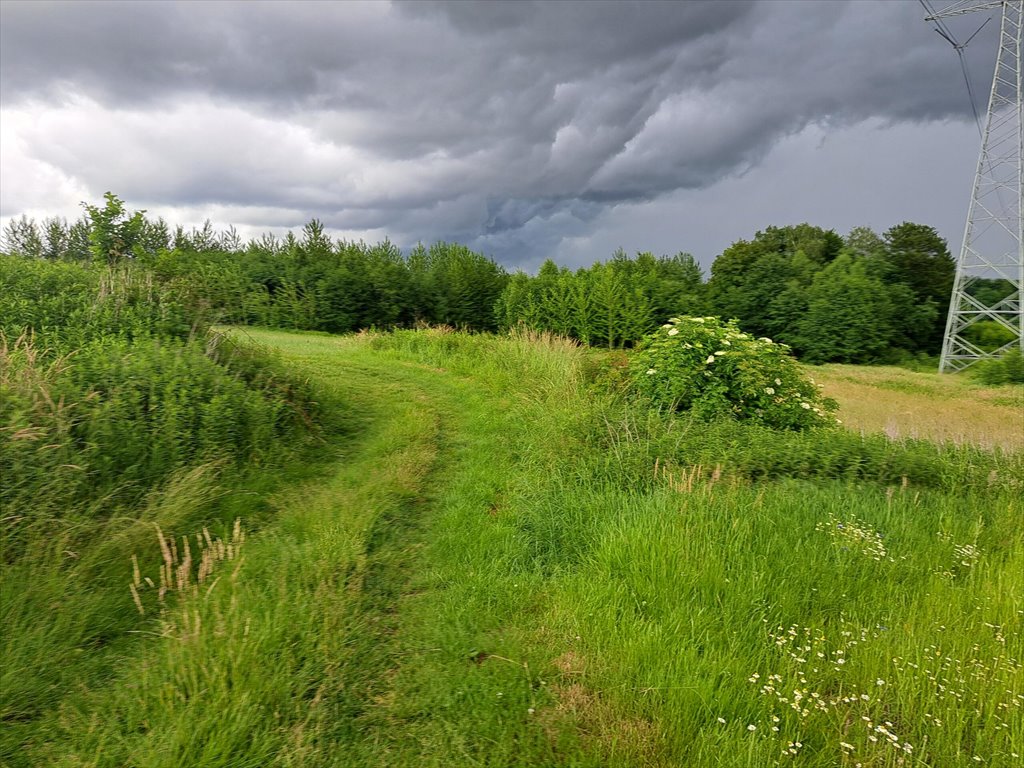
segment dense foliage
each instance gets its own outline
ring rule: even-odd
[[[75,511],[111,493],[130,500],[184,467],[211,460],[250,464],[273,454],[279,440],[305,430],[314,401],[304,385],[289,378],[266,353],[229,342],[209,331],[207,318],[186,297],[139,266],[128,262],[68,263],[0,256],[0,425],[0,505],[10,511],[1,533],[9,546],[33,520],[74,516]],[[111,515],[117,504],[105,504],[100,514]]]
[[[616,347],[633,344],[671,316],[679,313],[698,314],[701,309],[702,273],[692,256],[682,253],[672,257],[656,257],[650,253],[640,253],[631,259],[620,249],[610,261],[572,272],[547,260],[534,278],[521,272],[513,275],[496,308],[500,326],[506,330],[521,325],[572,337],[588,345]]]
[[[1012,349],[1000,358],[992,360],[984,360],[977,364],[979,378],[983,383],[991,385],[1014,384],[1024,384],[1024,356],[1019,349]]]
[[[944,241],[929,227],[905,222],[890,229],[881,237],[866,228],[854,229],[844,241],[833,232],[806,225],[767,229],[756,234],[753,240],[734,243],[714,263],[707,287],[710,303],[716,314],[739,319],[742,327],[751,334],[769,336],[791,346],[798,356],[810,362],[868,362],[897,359],[896,351],[933,354],[939,351],[955,266]]]
[[[631,363],[634,386],[655,404],[673,410],[689,411],[697,418],[707,420],[729,418],[777,428],[797,430],[835,424],[829,413],[836,405],[821,396],[813,381],[806,378],[784,345],[776,344],[766,337],[757,339],[741,331],[735,322],[723,323],[713,317],[689,317],[672,319],[642,341]]]
[[[244,245],[233,229],[217,234],[209,224],[188,233],[179,227],[173,233],[163,220],[148,221],[141,212],[129,213],[120,199],[108,193],[105,207],[87,206],[88,217],[70,226],[61,219],[46,219],[41,226],[23,217],[12,221],[5,230],[2,249],[9,254],[52,261],[121,264],[131,261],[191,307],[208,310],[223,322],[341,333],[372,327],[410,326],[419,323],[438,323],[478,330],[496,330],[497,324],[494,309],[508,279],[506,271],[492,261],[458,244],[441,243],[413,248],[406,257],[388,240],[371,246],[361,242],[333,241],[315,219],[306,224],[300,235],[281,239],[268,235]]]
[[[244,244],[234,229],[217,233],[210,224],[188,231],[128,210],[120,199],[108,192],[102,206],[86,205],[86,217],[72,224],[57,218],[37,223],[24,217],[10,221],[3,235],[4,252],[49,261],[119,265],[132,262],[182,302],[223,322],[339,333],[367,329],[442,324],[473,331],[507,330],[519,326],[566,335],[591,346],[631,347],[672,317],[712,315],[736,320],[743,332],[784,342],[804,362],[910,362],[939,353],[955,266],[946,244],[932,227],[905,221],[881,234],[858,227],[845,236],[808,224],[768,228],[730,246],[713,262],[707,282],[694,258],[686,253],[660,257],[645,251],[630,257],[620,249],[607,261],[573,271],[547,260],[536,274],[510,273],[490,259],[454,242],[418,245],[405,254],[388,240],[373,245],[332,239],[317,219],[283,238],[267,235]],[[981,321],[964,333],[983,349],[997,349],[1006,343],[1006,329]],[[968,288],[981,301],[992,303],[1013,289],[1006,281],[981,279]]]

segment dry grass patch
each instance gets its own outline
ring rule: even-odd
[[[553,745],[558,743],[560,734],[573,731],[589,751],[601,755],[603,765],[658,766],[666,764],[661,734],[655,723],[648,719],[627,714],[600,693],[589,688],[583,679],[588,665],[585,657],[570,649],[553,660],[551,665],[558,671],[557,680],[547,687],[554,703],[537,709],[536,720]]]
[[[842,365],[828,365],[812,369],[811,375],[823,388],[824,394],[835,399],[840,405],[838,416],[847,428],[868,433],[883,433],[894,439],[908,437],[1018,451],[1024,448],[1024,386],[981,387],[962,375],[921,373],[893,367],[873,367]]]
[[[663,754],[661,734],[654,723],[646,719],[625,715],[600,695],[578,681],[563,685],[557,684],[550,687],[555,701],[553,708],[540,709],[537,719],[554,743],[558,734],[568,729],[576,731],[585,745],[600,754],[604,763],[613,765],[658,766],[666,764]]]
[[[554,666],[564,675],[578,675],[583,673],[585,669],[585,663],[583,658],[578,654],[571,650],[554,659]]]

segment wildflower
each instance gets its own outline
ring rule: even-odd
[[[673,327],[668,331],[668,335],[671,336],[677,335],[679,332],[678,328]]]
[[[782,382],[780,378],[775,378],[775,383],[777,386],[781,386]]]
[[[766,394],[770,395],[774,395],[775,393],[775,389],[771,387],[768,387],[764,390]]]
[[[752,724],[750,724],[746,727],[748,731],[752,732],[756,730],[756,725]]]
[[[714,355],[719,356],[726,354],[726,352],[722,350],[719,350],[714,352]]]
[[[717,720],[718,723],[722,724],[726,724],[726,720],[724,718],[720,717],[718,717]]]
[[[670,323],[668,323],[661,326],[664,329],[670,329],[674,326]]]
[[[876,685],[881,686],[885,685],[885,681],[882,679],[876,679]]]
[[[801,402],[801,407],[806,410],[807,410],[811,409],[811,405],[809,403],[805,402]]]
[[[710,364],[714,362],[715,362],[715,357],[714,355],[710,355],[706,360],[706,364]]]
[[[647,370],[647,375],[652,375],[656,373],[656,369],[652,368]]]

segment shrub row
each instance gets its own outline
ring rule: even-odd
[[[0,506],[5,510],[1,532],[6,546],[23,535],[30,521],[66,519],[90,509],[89,517],[108,515],[163,482],[177,470],[212,461],[237,465],[258,463],[280,451],[284,442],[308,433],[314,424],[315,397],[307,385],[290,377],[267,352],[236,343],[211,331],[203,309],[138,265],[129,263],[113,266],[60,263],[0,256],[0,478]]]

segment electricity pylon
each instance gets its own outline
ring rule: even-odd
[[[1024,0],[961,0],[927,17],[962,56],[963,47],[954,40],[941,20],[971,12],[1002,9],[998,51],[982,138],[982,142],[960,255],[957,263],[940,360],[940,372],[961,370],[982,359],[998,357],[1015,347],[1024,352],[1024,197],[1021,190],[1024,179],[1024,123],[1022,117],[1021,49]],[[1013,337],[996,350],[987,351],[965,336],[966,331],[980,321],[992,321],[1010,332]],[[972,290],[978,279],[1004,279],[1013,288],[998,298],[977,297]]]

